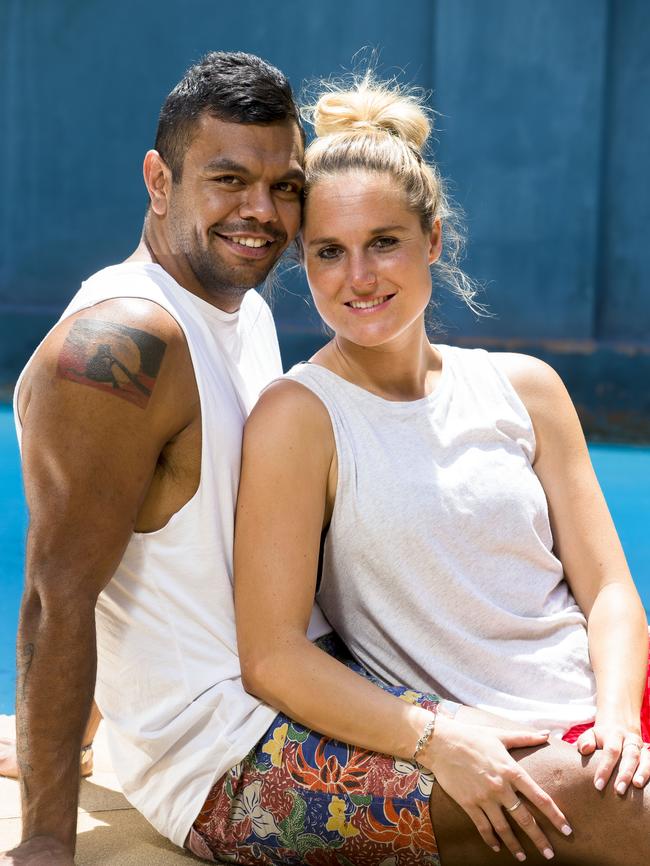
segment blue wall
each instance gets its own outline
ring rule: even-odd
[[[564,375],[590,429],[604,435],[650,439],[650,159],[650,5],[644,0],[389,0],[330,0],[325,4],[241,0],[237,4],[200,0],[143,0],[136,4],[122,0],[2,0],[0,7],[0,315],[0,386],[9,387],[30,351],[86,274],[129,255],[138,239],[146,196],[141,179],[141,156],[152,143],[160,103],[188,65],[210,49],[242,49],[259,53],[285,70],[298,90],[305,80],[350,68],[353,56],[363,45],[381,48],[380,70],[404,70],[404,77],[433,91],[433,105],[439,111],[436,155],[467,215],[469,238],[467,269],[484,283],[494,318],[478,320],[454,302],[441,298],[439,316],[451,341],[528,350],[553,360]],[[307,295],[301,276],[293,273],[275,307],[287,362],[308,353],[321,334],[314,314],[298,296]]]

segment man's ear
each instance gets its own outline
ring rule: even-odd
[[[169,193],[172,183],[171,171],[158,152],[152,149],[147,152],[144,159],[143,170],[144,181],[150,198],[152,211],[158,216],[165,216],[167,212]]]

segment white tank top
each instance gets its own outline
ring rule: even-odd
[[[589,661],[585,618],[571,594],[555,555],[545,494],[532,466],[536,446],[530,417],[507,377],[500,372],[485,351],[438,346],[443,358],[442,374],[432,395],[410,402],[390,402],[350,383],[320,365],[298,364],[287,375],[316,393],[329,412],[338,454],[338,485],[331,523],[326,538],[318,601],[327,618],[360,662],[389,684],[405,684],[559,733],[595,717],[595,682]]]
[[[152,300],[170,313],[184,332],[191,356],[201,404],[202,440],[200,484],[193,498],[158,531],[133,535],[115,575],[100,596],[96,608],[98,659],[96,699],[105,721],[113,767],[128,800],[161,832],[181,847],[214,781],[243,758],[260,739],[277,712],[244,691],[237,652],[232,581],[233,525],[240,466],[243,423],[263,388],[282,372],[275,328],[268,307],[254,290],[246,293],[239,313],[225,313],[183,289],[158,264],[126,263],[104,269],[85,282],[60,319],[111,298],[130,297]],[[313,622],[310,634],[315,637],[329,630],[322,618]]]

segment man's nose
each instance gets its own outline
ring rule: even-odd
[[[246,190],[246,194],[239,210],[240,216],[244,219],[254,219],[261,223],[267,223],[277,221],[278,215],[273,196],[270,189],[259,187],[251,187]]]

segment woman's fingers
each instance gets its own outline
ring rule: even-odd
[[[494,832],[493,827],[483,811],[475,806],[470,807],[464,807],[466,812],[476,827],[481,837],[486,844],[496,852],[500,850],[500,844]]]
[[[520,766],[516,764],[516,773],[512,782],[513,787],[525,796],[552,824],[559,832],[566,836],[571,834],[572,830],[566,817],[553,800]]]
[[[625,737],[623,742],[618,771],[614,785],[617,793],[624,795],[639,765],[643,749],[643,743],[640,737],[633,735]]]
[[[10,739],[0,738],[0,776],[18,779],[18,770],[15,741]]]
[[[522,861],[526,859],[526,857],[521,844],[515,835],[512,828],[505,815],[504,810],[500,803],[493,801],[484,805],[483,809],[488,820],[497,835],[506,847],[517,860]],[[512,803],[516,805],[517,799],[516,794],[512,792]],[[517,812],[525,808],[523,802],[519,801],[522,804],[518,806]],[[510,814],[514,817],[516,811]]]
[[[491,729],[509,752],[512,748],[524,748],[543,744],[547,743],[550,735],[550,731],[532,731],[528,730],[516,731],[512,731]]]
[[[622,756],[623,740],[623,736],[614,732],[606,734],[603,740],[602,747],[602,756],[597,766],[594,779],[594,784],[597,790],[602,791],[610,779],[617,763]],[[638,752],[636,757],[638,761]]]
[[[548,839],[523,801],[521,805],[515,810],[510,812],[509,817],[518,824],[522,831],[526,833],[545,859],[552,859],[554,855],[553,849]]]
[[[597,745],[596,735],[593,727],[592,727],[581,734],[576,742],[576,746],[581,755],[590,755],[597,749],[598,743]]]
[[[640,788],[644,787],[650,779],[650,750],[647,744],[645,744],[641,751],[638,766],[633,778],[632,783],[635,787]]]

